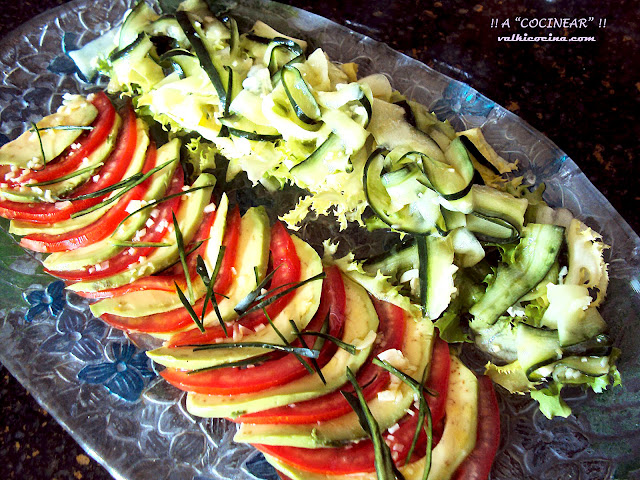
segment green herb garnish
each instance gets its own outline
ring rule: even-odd
[[[185,256],[187,256],[187,257],[198,249],[207,239],[202,239],[204,240],[199,240],[194,243],[192,248],[189,248],[191,249],[185,251]]]
[[[68,126],[64,125],[56,126],[42,127],[38,127],[36,123],[31,122],[32,127],[31,132],[35,132],[38,138],[41,153],[43,162],[43,166],[40,170],[45,169],[47,162],[41,135],[40,134],[41,131],[52,130],[90,130],[94,128],[91,126]],[[31,186],[39,186],[35,184],[31,184]]]
[[[372,363],[385,369],[412,388],[419,398],[418,421],[410,449],[406,458],[405,464],[408,464],[413,453],[419,437],[420,432],[425,424],[425,418],[427,423],[426,427],[427,441],[425,461],[425,469],[423,475],[424,480],[428,477],[431,466],[431,454],[433,437],[432,432],[432,421],[431,412],[423,392],[427,391],[431,395],[437,395],[437,393],[431,392],[424,387],[427,370],[424,372],[422,381],[419,382],[408,375],[395,368],[387,362],[374,357]]]
[[[147,203],[134,211],[125,217],[117,226],[114,230],[115,231],[129,218],[134,215],[145,209],[152,207],[169,200],[180,196],[189,194],[198,190],[206,188],[214,187],[214,185],[209,184],[191,188],[187,190],[172,194],[159,199],[154,200]]]
[[[289,321],[294,331],[300,342],[304,348],[309,348],[305,340],[296,323],[291,319]],[[316,359],[317,358],[312,358],[311,361],[313,367],[315,371],[318,375],[325,386],[326,384],[326,380]]]
[[[225,252],[226,248],[223,244],[220,248],[214,269],[210,277],[208,274],[207,268],[200,254],[197,259],[196,270],[200,276],[203,282],[207,287],[202,313],[201,320],[204,324],[204,319],[206,314],[206,310],[208,302],[211,301],[215,312],[221,327],[226,337],[228,338],[228,332],[224,321],[219,310],[215,292],[213,292],[213,288],[218,275]]]
[[[166,242],[145,242],[123,241],[114,241],[110,243],[117,247],[130,247],[137,248],[152,247],[156,248],[163,247],[169,247],[173,244]]]
[[[63,125],[43,127],[39,127],[34,123],[32,123],[33,127],[30,131],[36,131],[59,130],[93,130],[94,126],[83,126]]]
[[[403,478],[395,466],[389,449],[382,436],[379,425],[370,410],[361,388],[358,384],[354,374],[348,366],[346,369],[347,377],[354,389],[355,395],[351,392],[341,390],[342,394],[356,414],[359,420],[360,425],[372,441],[374,449],[375,466],[378,480],[387,480]]]
[[[423,315],[423,317],[427,315],[426,307],[427,299],[428,257],[426,236],[417,234],[416,239],[418,249],[419,267],[419,292],[420,303]]]
[[[192,370],[187,372],[187,375],[190,375],[208,371],[220,369],[224,368],[237,367],[256,365],[263,362],[267,360],[272,356],[271,353],[264,354],[253,357],[246,359],[230,362],[208,367]]]
[[[211,279],[209,275],[207,267],[203,258],[201,255],[198,255],[196,262],[196,271],[205,285],[205,286],[209,286]]]
[[[353,355],[357,354],[356,353],[356,348],[354,345],[344,342],[336,337],[324,332],[305,331],[304,335],[316,336],[330,341],[342,349]]]
[[[319,350],[311,349],[307,347],[294,347],[290,345],[285,345],[262,342],[229,342],[227,343],[201,344],[189,345],[184,345],[184,346],[193,348],[193,351],[213,350],[239,348],[262,348],[291,353],[310,358],[317,358],[319,354]]]
[[[43,166],[42,168],[43,170],[46,166],[46,161],[44,148],[42,140],[40,133],[40,130],[35,123],[32,122],[31,124],[37,136],[38,140],[43,162]]]
[[[322,272],[314,276],[299,282],[295,282],[292,287],[288,288],[287,289],[260,302],[249,309],[244,311],[240,316],[241,317],[253,312],[259,309],[263,309],[280,298],[300,287],[312,281],[319,280],[325,278],[326,274]],[[277,287],[273,290],[284,287],[284,286]],[[267,292],[264,296],[266,296],[271,292]]]
[[[264,315],[271,327],[276,333],[285,345],[290,345],[290,343],[282,333],[278,329],[273,322],[265,307],[262,308]],[[304,366],[308,373],[313,374],[313,369],[301,356],[294,353],[298,361]]]
[[[186,284],[190,302],[192,303],[195,301],[194,296],[193,288],[191,280],[189,271],[186,260],[186,256],[183,236],[174,212],[172,210],[172,218],[174,229],[175,236],[178,249],[179,256],[182,266],[185,277]]]
[[[99,197],[114,190],[116,190],[122,187],[122,189],[112,196],[93,206],[81,211],[72,214],[70,218],[75,218],[92,212],[105,206],[112,203],[132,189],[145,181],[150,177],[176,160],[177,159],[172,159],[152,169],[145,174],[139,173],[133,175],[127,179],[123,180],[103,189],[84,195],[68,199],[68,200],[75,201]]]
[[[203,333],[205,332],[204,326],[195,312],[192,306],[176,282],[174,281],[175,288],[180,300],[185,308],[200,331]]]
[[[97,169],[105,164],[101,162],[98,164],[81,169],[68,174],[61,177],[46,181],[33,183],[28,184],[29,187],[36,187],[45,186],[61,182],[81,175],[85,173]]]
[[[241,315],[255,302],[258,297],[265,296],[260,293],[266,286],[280,266],[279,264],[276,268],[267,275],[265,277],[262,281],[259,281],[259,276],[257,267],[254,267],[254,274],[255,272],[257,286],[238,303],[234,308],[234,310],[237,314]]]
[[[106,195],[106,194],[119,189],[125,187],[125,188],[134,183],[142,177],[142,173],[136,173],[130,177],[119,181],[102,189],[87,194],[81,195],[77,197],[67,199],[71,201],[76,201],[90,199]]]

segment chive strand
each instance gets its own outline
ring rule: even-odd
[[[308,345],[304,339],[303,335],[294,321],[291,318],[289,321],[294,331],[300,342],[304,348],[309,348]],[[327,384],[326,380],[316,359],[317,358],[311,358],[311,362],[313,367],[315,371],[318,375],[324,385]]]
[[[68,174],[61,177],[46,181],[39,182],[33,183],[28,184],[29,187],[36,187],[45,186],[62,182],[83,174],[87,172],[92,171],[104,165],[104,163],[100,162],[98,164],[81,169]]]
[[[122,185],[122,189],[110,197],[95,205],[81,211],[72,214],[70,218],[74,218],[85,215],[101,208],[109,204],[114,202],[129,191],[145,181],[150,177],[176,160],[177,159],[172,159],[154,168],[145,174],[139,173],[115,184],[92,193],[73,198],[67,199],[74,201],[98,197],[117,189]]]
[[[428,254],[426,237],[423,235],[417,235],[416,240],[418,250],[419,266],[418,264],[419,272],[419,298],[423,316],[427,316],[427,298],[428,276]]]
[[[397,478],[397,471],[394,465],[389,448],[386,444],[382,436],[379,425],[370,410],[363,393],[351,369],[347,366],[346,370],[348,379],[353,387],[356,394],[350,392],[340,391],[356,413],[363,429],[368,435],[372,441],[374,448],[374,452],[376,472],[378,480],[389,480]]]
[[[320,351],[305,347],[295,347],[288,344],[283,345],[265,342],[236,342],[205,344],[195,344],[185,345],[183,346],[193,348],[193,351],[216,350],[251,348],[261,348],[268,349],[290,353],[314,359],[318,357]]]
[[[341,340],[336,337],[324,332],[306,331],[302,334],[319,337],[332,342],[340,348],[344,350],[353,355],[355,355],[356,351],[356,347],[353,345],[345,342]]]
[[[269,315],[265,307],[262,308],[264,315],[271,327],[276,333],[285,345],[290,345],[290,343],[279,330],[275,325]],[[297,359],[305,368],[310,374],[314,373],[312,368],[301,356],[294,353]]]
[[[388,363],[377,358],[373,358],[372,363],[383,368],[388,371],[410,387],[419,396],[418,421],[412,442],[405,462],[408,463],[414,451],[421,431],[426,421],[427,446],[425,460],[425,469],[423,473],[423,479],[427,480],[431,466],[431,448],[433,440],[431,412],[424,394],[425,390],[431,394],[426,388],[424,384],[426,380],[427,370],[423,374],[422,381],[419,382],[403,372],[397,369]]]
[[[176,282],[174,281],[175,288],[180,300],[192,319],[193,321],[201,332],[204,333],[205,329],[198,316],[195,312],[192,306]]]
[[[259,277],[258,268],[254,266],[254,272],[256,279],[257,287],[250,292],[234,307],[234,311],[239,315],[243,314],[245,310],[247,310],[256,299],[260,297],[260,293],[274,275],[277,270],[280,266],[278,266],[265,277],[262,281],[259,281]]]
[[[166,196],[160,199],[153,200],[137,209],[126,216],[118,225],[115,229],[116,230],[127,220],[134,215],[148,208],[150,208],[167,201],[180,196],[186,195],[205,188],[209,188],[215,186],[210,184],[202,185],[203,186],[194,187],[184,191]]]
[[[172,244],[167,242],[144,242],[122,241],[114,241],[110,244],[117,247],[125,247],[140,248],[151,247],[155,248],[168,247],[172,246]]]
[[[85,126],[63,125],[43,127],[38,127],[34,122],[32,124],[34,128],[30,131],[36,131],[59,130],[93,130],[94,126]]]
[[[187,264],[184,243],[184,239],[174,212],[172,210],[172,219],[174,228],[174,232],[178,249],[179,256],[180,260],[183,270],[190,302],[193,303],[194,301],[194,293],[189,271]]]
[[[267,354],[260,355],[246,359],[230,362],[208,367],[205,367],[189,371],[187,371],[187,375],[190,375],[224,368],[239,367],[255,365],[267,360],[271,357],[271,353],[265,353]]]
[[[207,285],[207,289],[201,315],[201,320],[204,324],[208,302],[211,301],[214,311],[226,337],[228,338],[229,336],[226,325],[220,313],[215,293],[213,290],[214,285],[218,275],[225,252],[226,248],[223,244],[219,250],[214,269],[211,275],[209,277],[205,262],[200,255],[198,256],[197,263],[197,270],[203,282]]]
[[[44,169],[46,166],[47,162],[41,135],[40,134],[40,130],[34,122],[31,123],[36,134],[39,142],[39,145],[43,161],[43,166],[40,170]]]
[[[280,298],[302,286],[312,281],[319,280],[325,278],[326,274],[323,272],[320,273],[302,281],[296,283],[291,287],[271,297],[266,299],[255,305],[241,314],[240,317],[244,316],[257,310],[262,309],[267,306],[276,301]]]

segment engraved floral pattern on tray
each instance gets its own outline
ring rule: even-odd
[[[278,4],[255,0],[234,1],[232,13],[247,27],[255,18],[267,18],[275,28],[310,39],[338,61],[356,61],[362,74],[383,72],[393,79],[394,88],[423,103],[458,128],[481,126],[489,142],[507,159],[521,162],[528,182],[547,183],[546,200],[556,206],[564,206],[603,235],[609,246],[610,296],[602,311],[623,354],[620,363],[624,386],[598,396],[572,390],[567,397],[576,414],[568,419],[546,420],[528,398],[501,394],[502,443],[492,474],[492,479],[579,479],[640,478],[640,437],[636,431],[640,416],[640,336],[633,333],[640,325],[640,240],[608,202],[588,181],[573,161],[548,140],[517,117],[470,88],[380,44],[315,15]],[[138,479],[275,479],[274,473],[250,447],[232,443],[235,426],[223,421],[193,418],[185,409],[183,394],[161,380],[138,346],[144,347],[144,341],[130,339],[91,316],[85,301],[63,291],[60,284],[41,272],[39,255],[24,252],[6,231],[6,221],[0,231],[0,280],[3,294],[0,300],[0,360],[74,436],[79,443],[117,478]],[[0,89],[0,139],[15,138],[25,125],[56,109],[64,92],[87,92],[97,87],[81,82],[63,51],[82,45],[119,22],[130,1],[75,1],[32,20],[0,43],[0,60],[4,74]],[[480,370],[485,360],[467,348],[463,359]],[[311,242],[317,239],[317,223],[309,222],[301,232]],[[363,238],[343,235],[347,248],[354,248]],[[359,255],[369,254],[367,244],[357,246]],[[334,225],[322,225],[339,235]]]

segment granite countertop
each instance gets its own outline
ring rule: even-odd
[[[638,9],[635,0],[622,0],[618,2],[532,0],[514,3],[501,0],[475,1],[464,0],[426,2],[402,0],[386,1],[377,0],[335,1],[290,0],[285,2],[319,14],[383,42],[454,78],[463,81],[520,116],[551,139],[571,157],[635,230],[640,231],[638,176],[640,170],[635,159],[640,131],[637,115],[640,92],[637,71],[640,37],[639,16],[630,14]],[[14,378],[2,366],[0,395],[2,399],[0,427],[0,472],[8,479],[107,479],[111,477],[98,463],[86,455],[70,436],[43,410]],[[62,0],[28,1],[22,2],[4,2],[0,11],[0,38],[39,13],[66,2]],[[570,19],[595,18],[583,29],[518,28],[516,17],[527,19],[566,18]],[[498,36],[516,34],[541,35],[550,32],[557,36],[593,36],[595,42],[499,42]]]

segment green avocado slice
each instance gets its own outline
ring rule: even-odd
[[[182,303],[176,292],[149,289],[147,290],[131,292],[123,295],[98,301],[90,306],[92,312],[97,318],[106,313],[129,317],[139,317],[168,311],[182,307]],[[216,216],[203,252],[202,257],[209,271],[213,271],[225,232],[228,207],[228,195],[223,194],[215,214]],[[201,298],[206,292],[206,287],[198,275],[196,280],[192,281],[195,300]]]
[[[364,438],[365,434],[354,411],[345,415],[325,422],[299,425],[262,425],[242,424],[234,438],[235,442],[256,443],[271,445],[284,445],[308,448],[317,448],[338,445]],[[407,323],[402,350],[406,364],[399,368],[416,379],[421,379],[430,362],[432,352],[434,327],[431,321],[424,321],[406,314]],[[414,391],[407,385],[392,377],[393,380],[387,389],[368,402],[369,407],[381,429],[385,430],[399,421],[414,402]],[[346,383],[346,369],[342,368],[342,376]],[[292,398],[288,403],[293,403],[300,400]]]
[[[458,467],[474,448],[476,441],[476,431],[478,419],[478,393],[477,380],[474,374],[463,365],[456,357],[452,357],[452,362],[446,407],[446,418],[443,434],[441,439],[432,452],[432,461],[429,480],[446,480],[450,478]],[[284,473],[292,480],[374,480],[378,478],[375,472],[344,475],[332,475],[303,471],[291,466],[272,456],[265,454],[265,458],[279,471]],[[425,457],[400,468],[400,471],[406,479],[422,478],[425,466]]]
[[[58,156],[78,138],[84,130],[78,129],[61,130],[55,129],[43,130],[39,131],[42,144],[42,150],[37,133],[30,128],[16,139],[0,147],[0,165],[14,165],[20,168],[25,169],[34,167],[34,161],[42,163],[42,151],[44,151],[46,161],[53,160]],[[76,95],[64,105],[59,108],[57,112],[43,118],[36,126],[40,129],[55,126],[88,126],[94,121],[98,113],[96,107],[84,98]]]
[[[168,367],[190,370],[200,369],[235,361],[241,360],[268,352],[262,348],[250,348],[215,350],[202,350],[196,351],[191,347],[178,347],[172,348],[162,347],[146,353],[155,362]],[[288,320],[293,319],[301,331],[310,322],[319,306],[322,282],[318,280],[307,283],[296,289],[293,297],[284,309],[272,320],[276,327],[288,341],[292,341],[296,336]],[[301,278],[306,279],[322,273],[322,266],[319,256],[311,246],[296,237],[292,236],[296,248],[296,252],[301,260]],[[282,343],[282,341],[272,328],[268,326],[258,331],[244,334],[241,340],[245,342]],[[229,292],[230,299],[220,302],[220,309],[232,309],[244,296],[237,298],[235,291]],[[242,279],[236,274],[235,286],[244,291],[247,287],[242,284],[251,278],[248,291],[256,287],[255,273],[251,272],[252,277]],[[241,266],[237,273],[248,270]],[[231,342],[235,340],[231,337],[224,341]],[[224,319],[226,310],[222,314]]]
[[[148,276],[169,266],[179,260],[179,252],[174,231],[169,231],[162,241],[168,243],[175,242],[169,247],[157,248],[141,262],[136,263],[126,271],[101,279],[76,283],[66,288],[73,291],[92,292],[122,286],[144,276]],[[202,221],[204,207],[209,203],[215,182],[215,178],[212,174],[202,173],[193,184],[193,188],[207,185],[211,187],[201,189],[186,195],[179,207],[176,217],[186,246],[192,240]],[[177,161],[165,168],[175,167]],[[162,194],[149,200],[162,197],[164,190]],[[149,209],[145,209],[141,213],[147,212],[147,218]],[[170,176],[166,183],[170,182]]]
[[[378,318],[366,291],[360,286],[345,278],[346,306],[346,319],[342,340],[359,348],[354,356],[340,348],[322,370],[326,383],[325,385],[317,374],[306,375],[285,385],[250,394],[225,396],[194,394],[190,393],[187,398],[187,408],[190,413],[204,417],[232,417],[242,413],[249,413],[321,396],[338,388],[346,382],[346,367],[356,372],[366,360],[373,346],[373,339],[378,327]]]
[[[122,122],[120,116],[116,116],[114,124],[105,141],[86,157],[83,162],[79,165],[77,170],[94,167],[92,169],[56,183],[40,187],[36,186],[29,186],[25,185],[18,190],[9,188],[0,188],[0,197],[16,202],[28,203],[37,202],[47,202],[52,203],[57,199],[70,192],[80,185],[84,183],[92,176],[96,173],[103,162],[113,150]],[[42,230],[38,230],[38,233],[46,233]]]

